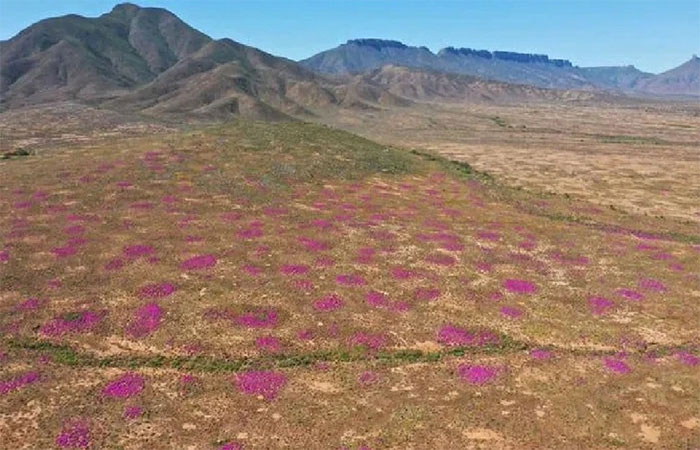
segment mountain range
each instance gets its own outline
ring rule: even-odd
[[[338,75],[362,73],[374,70],[388,64],[443,72],[469,75],[511,83],[526,84],[547,88],[564,89],[600,89],[631,93],[689,95],[700,95],[700,60],[695,56],[681,66],[659,75],[643,72],[632,66],[590,67],[579,67],[564,59],[550,59],[547,55],[448,47],[434,53],[425,47],[409,46],[397,41],[376,39],[353,39],[335,48],[321,52],[299,62],[304,66],[321,74]]]
[[[566,61],[541,55],[448,48],[434,54],[424,47],[410,47],[399,42],[373,39],[354,40],[300,62],[276,56],[229,39],[216,40],[193,28],[163,8],[144,8],[126,2],[95,18],[72,15],[42,20],[0,44],[0,110],[56,101],[75,101],[112,109],[156,116],[187,115],[206,117],[241,116],[279,120],[292,115],[312,115],[326,108],[378,108],[386,106],[406,106],[416,101],[507,101],[513,99],[550,99],[573,100],[594,98],[600,89],[675,95],[694,94],[698,89],[698,59],[694,58],[678,68],[657,76],[641,72],[632,67],[579,68]]]

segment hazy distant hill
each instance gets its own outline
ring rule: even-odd
[[[655,75],[638,70],[633,66],[579,67],[564,59],[550,59],[547,55],[448,47],[434,54],[428,48],[409,46],[397,41],[376,39],[354,39],[332,49],[321,52],[299,63],[319,73],[332,75],[365,73],[387,65],[401,66],[474,76],[511,83],[526,84],[540,87],[562,89],[602,89],[633,93],[698,95],[697,78],[699,71],[692,59],[684,69],[678,68],[661,75]]]
[[[679,66],[675,68],[644,80],[640,83],[639,90],[653,94],[668,95],[691,95],[700,96],[700,58],[694,55],[691,59]]]
[[[601,94],[591,91],[569,90],[556,90],[527,85],[500,82],[467,75],[448,73],[425,69],[419,69],[387,65],[368,73],[355,76],[369,84],[378,86],[397,96],[414,100],[446,102],[506,102],[516,100],[584,100],[603,98]]]
[[[435,54],[425,47],[412,47],[396,41],[373,39],[355,39],[335,48],[322,52],[299,62],[304,66],[320,73],[329,74],[349,74],[366,72],[377,69],[387,64],[477,76],[502,81],[536,85],[542,87],[570,89],[571,88],[595,88],[566,60],[551,60],[545,55],[526,54],[507,52],[496,52],[448,47]]]

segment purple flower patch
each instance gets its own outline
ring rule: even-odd
[[[155,248],[149,245],[132,245],[123,247],[123,255],[128,258],[132,259],[136,259],[142,257],[149,256],[155,253]]]
[[[141,393],[145,387],[145,381],[142,375],[130,372],[125,374],[113,381],[112,381],[105,386],[102,391],[103,396],[109,398],[120,398],[120,399],[133,397]]]
[[[635,301],[639,301],[643,300],[644,297],[645,296],[637,291],[630,289],[623,288],[617,290],[617,294],[629,300]]]
[[[248,264],[250,265],[246,265],[243,267],[243,271],[252,276],[258,276],[262,275],[263,271],[262,268],[258,267],[259,266],[252,265]]]
[[[607,314],[609,310],[615,306],[614,302],[604,297],[596,296],[594,297],[590,297],[588,301],[591,312],[595,315],[603,315]]]
[[[605,368],[609,371],[621,374],[625,374],[631,372],[631,368],[622,360],[617,358],[604,358],[604,364]]]
[[[237,325],[249,328],[274,328],[278,323],[278,313],[274,310],[269,309],[267,310],[262,310],[255,312],[245,313],[236,317],[234,321]]]
[[[511,318],[513,319],[517,319],[523,316],[523,314],[524,314],[522,310],[518,308],[509,306],[504,306],[500,309],[500,313],[505,317]]]
[[[505,289],[511,292],[519,294],[532,294],[537,292],[537,286],[533,283],[525,280],[515,279],[508,279],[504,281],[503,285]]]
[[[262,228],[258,227],[251,226],[238,231],[237,236],[242,239],[254,239],[262,237],[264,234]]]
[[[377,351],[386,346],[388,341],[387,337],[381,334],[374,334],[362,332],[357,332],[352,335],[349,340],[348,344],[353,347],[364,347],[372,351]]]
[[[492,381],[502,372],[502,368],[494,366],[461,364],[458,368],[458,373],[461,378],[471,384],[480,385],[486,384]]]
[[[687,351],[681,351],[676,354],[679,360],[684,364],[690,366],[698,366],[700,363],[700,358]]]
[[[332,311],[337,310],[343,307],[344,303],[342,299],[336,294],[330,294],[314,302],[313,305],[314,308],[319,311]]]
[[[377,307],[381,308],[383,307],[387,307],[389,303],[387,296],[383,293],[374,291],[370,291],[366,296],[366,300],[369,305],[373,307]]]
[[[62,247],[57,247],[52,249],[52,253],[58,258],[64,258],[75,255],[77,252],[77,248],[72,246],[66,246]]]
[[[51,321],[43,325],[40,329],[40,333],[48,336],[57,337],[72,333],[80,333],[92,331],[100,322],[105,314],[88,311],[81,311],[83,312],[69,313],[55,318]]]
[[[135,338],[142,338],[148,336],[159,328],[164,314],[163,310],[157,303],[153,302],[140,307],[136,312],[134,319],[127,328],[128,334]]]
[[[281,390],[287,383],[287,378],[282,372],[268,371],[249,371],[238,374],[235,378],[235,385],[240,392],[250,395],[261,395],[267,400],[272,400],[276,398]]]
[[[548,350],[544,349],[533,349],[530,351],[530,355],[533,359],[540,360],[548,360],[552,358],[553,356],[552,352]]]
[[[176,287],[171,283],[157,283],[153,284],[150,284],[143,287],[140,292],[140,296],[144,298],[162,298],[167,297],[171,295],[176,291]]]
[[[89,447],[91,443],[91,438],[89,425],[86,421],[78,420],[67,423],[65,424],[61,432],[57,437],[55,442],[58,447],[65,448],[82,448],[84,449]]]
[[[419,301],[433,301],[439,298],[441,293],[439,289],[433,288],[417,288],[414,294],[415,299]]]
[[[105,266],[105,270],[112,271],[118,270],[122,268],[123,267],[125,263],[124,262],[121,258],[114,258],[107,262]]]
[[[415,272],[412,271],[401,267],[396,267],[391,270],[391,274],[394,279],[399,280],[406,280],[412,278],[416,276]]]
[[[299,241],[308,251],[315,252],[327,250],[331,247],[327,243],[304,237],[300,237]]]
[[[658,280],[647,278],[642,278],[638,284],[639,288],[647,291],[664,292],[668,289],[667,288],[664,283]]]
[[[40,376],[39,372],[34,371],[30,371],[17,376],[7,381],[0,382],[0,395],[5,395],[29,385],[30,385],[40,380]]]
[[[365,386],[373,384],[377,382],[379,377],[378,376],[375,372],[371,371],[365,371],[360,374],[358,378],[358,382],[362,385],[366,385]]]
[[[40,308],[41,304],[46,302],[37,298],[28,298],[17,306],[18,311],[32,311],[36,310]]]
[[[181,269],[189,271],[200,270],[209,268],[213,267],[217,264],[217,260],[215,256],[208,254],[206,255],[202,255],[196,256],[186,260],[181,264]]]
[[[479,239],[490,241],[497,241],[501,239],[501,235],[497,232],[489,231],[482,231],[476,234]]]
[[[274,336],[261,336],[256,339],[256,345],[259,350],[271,353],[280,353],[282,350],[282,343],[280,339]]]
[[[143,408],[139,406],[135,406],[131,405],[132,406],[126,406],[124,413],[124,418],[130,420],[132,420],[141,417],[143,413]]]
[[[10,254],[9,251],[5,250],[0,250],[0,263],[8,262],[10,258]]]

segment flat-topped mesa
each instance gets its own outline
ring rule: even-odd
[[[572,67],[572,63],[564,59],[550,59],[547,55],[541,54],[535,54],[499,51],[491,52],[487,50],[479,50],[468,48],[464,48],[446,47],[438,52],[438,56],[442,57],[450,55],[455,55],[471,57],[477,57],[487,59],[494,59],[524,63],[535,63],[552,64],[558,67]]]
[[[540,54],[535,54],[499,51],[494,51],[493,54],[496,59],[513,61],[525,63],[548,63],[560,67],[571,67],[572,65],[570,61],[561,59],[549,59],[548,55]]]
[[[399,41],[369,38],[362,39],[354,39],[346,41],[346,45],[351,45],[366,46],[375,48],[376,50],[380,50],[384,48],[396,48],[403,49],[408,47],[408,46]]]
[[[454,55],[473,56],[488,59],[494,58],[491,52],[487,50],[479,50],[468,48],[456,48],[451,46],[442,49],[438,52],[438,56]]]

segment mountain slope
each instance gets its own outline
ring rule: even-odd
[[[112,11],[97,18],[89,18],[73,15],[43,20],[29,27],[11,39],[0,43],[0,93],[3,103],[13,106],[40,102],[75,98],[88,101],[111,97],[131,88],[152,80],[179,60],[197,51],[212,39],[190,27],[167,10],[156,8],[141,8],[131,4],[123,4],[115,7]]]
[[[606,88],[617,89],[624,91],[630,91],[636,89],[645,80],[655,75],[641,71],[632,65],[627,66],[610,66],[590,67],[580,68],[586,78],[593,84]]]
[[[327,79],[290,60],[272,55],[229,39],[214,40],[191,27],[166,10],[157,8],[142,8],[129,3],[116,6],[112,11],[97,18],[89,18],[73,15],[44,20],[27,28],[11,39],[0,43],[2,82],[0,86],[0,108],[5,109],[41,103],[69,100],[101,105],[108,108],[157,116],[166,115],[190,115],[212,117],[236,115],[267,119],[278,119],[297,114],[311,114],[311,109],[333,105],[366,109],[384,104],[405,104],[409,103],[377,87],[357,81],[347,85],[339,81]]]
[[[466,75],[455,74],[423,69],[417,69],[387,65],[379,69],[354,77],[362,80],[366,83],[381,88],[398,97],[419,101],[456,102],[504,102],[526,100],[585,100],[602,97],[601,95],[592,91],[546,89],[533,86],[500,82]]]
[[[639,90],[647,93],[661,95],[685,95],[700,96],[700,58],[694,55],[691,59],[675,68],[644,80],[639,86]]]

